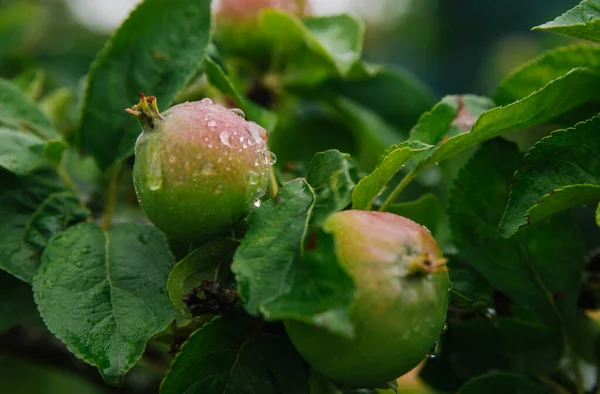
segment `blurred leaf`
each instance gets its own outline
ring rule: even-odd
[[[583,0],[581,3],[555,19],[553,21],[542,24],[533,28],[535,30],[546,30],[598,42],[600,42],[600,0]]]
[[[407,131],[416,123],[420,115],[430,109],[434,103],[434,97],[427,86],[406,71],[399,69],[378,68],[375,72],[357,77],[337,78],[329,80],[318,88],[320,93],[326,90],[349,99],[376,113],[389,124],[401,130]]]
[[[44,10],[41,3],[27,2],[18,1],[20,2],[2,2],[0,6],[0,41],[2,44],[0,47],[0,61],[4,62],[6,58],[17,48],[22,45],[34,26],[42,19]]]
[[[574,312],[577,302],[580,271],[584,263],[582,242],[577,229],[567,217],[556,217],[552,221],[523,232],[508,240],[500,238],[496,230],[504,209],[515,169],[520,165],[521,159],[514,145],[501,139],[486,143],[461,172],[455,184],[450,203],[451,226],[460,255],[485,277],[492,287],[507,295],[514,302],[518,315],[528,320],[541,319],[549,324],[562,325]]]
[[[480,393],[495,394],[515,393],[524,394],[542,394],[544,391],[526,377],[514,374],[497,372],[491,372],[475,378],[466,383],[458,392],[458,394],[482,394]]]
[[[357,178],[355,161],[348,154],[344,154],[337,150],[328,150],[328,151],[317,153],[309,164],[306,182],[313,188],[315,195],[315,203],[311,215],[311,224],[319,224],[328,216],[347,207],[351,204],[352,196],[352,191],[355,186],[355,179]]]
[[[320,243],[315,250],[303,253],[303,248],[310,218],[310,214],[315,204],[315,194],[311,187],[301,178],[284,185],[276,197],[263,203],[261,207],[253,211],[248,218],[248,229],[245,236],[236,252],[232,269],[237,278],[239,295],[245,302],[244,307],[252,315],[262,314],[267,320],[293,319],[316,325],[346,336],[351,336],[353,328],[348,319],[348,309],[354,293],[354,282],[337,263],[333,254],[333,241],[324,234]]]
[[[240,108],[244,111],[248,120],[254,121],[263,127],[268,131],[273,131],[277,123],[277,115],[274,113],[254,103],[241,95],[220,66],[210,58],[206,57],[204,61],[206,66],[205,71],[210,82],[222,92],[232,97]]]
[[[0,124],[19,130],[28,131],[44,139],[60,139],[60,136],[50,122],[36,105],[17,87],[8,81],[0,79]]]
[[[277,154],[278,162],[284,166],[289,163],[301,162],[307,165],[316,153],[335,148],[343,152],[354,153],[356,149],[354,139],[348,128],[339,120],[327,113],[325,108],[314,103],[294,102],[281,113],[277,127],[274,132],[270,134],[268,144],[270,149]]]
[[[542,88],[551,81],[560,77],[566,74],[574,68],[585,67],[595,70],[600,70],[600,49],[596,46],[588,44],[580,44],[558,48],[548,51],[515,71],[504,79],[498,86],[494,98],[497,105],[506,105],[523,98]]]
[[[74,93],[70,88],[62,87],[64,88],[59,88],[51,92],[42,99],[39,104],[40,108],[56,128],[62,131],[69,129],[73,126],[70,112],[74,106]]]
[[[30,68],[15,77],[12,82],[15,86],[19,87],[28,98],[36,102],[40,97],[42,93],[46,79],[46,74],[44,70],[40,69]]]
[[[493,290],[488,281],[477,271],[470,265],[453,256],[448,263],[450,278],[452,284],[450,298],[452,304],[461,307],[477,309],[493,306]]]
[[[378,164],[374,171],[360,180],[352,194],[352,209],[370,210],[375,199],[383,190],[384,188],[397,172],[401,170],[408,161],[418,153],[432,148],[431,145],[424,144],[418,141],[406,141],[387,149],[379,160]]]
[[[596,223],[600,228],[600,203],[599,203],[596,209],[596,213],[595,217],[596,221]]]
[[[387,207],[386,212],[393,213],[408,218],[426,227],[435,237],[436,233],[445,213],[441,202],[437,196],[433,194],[424,194],[417,200],[393,204]]]
[[[40,269],[33,282],[34,296],[42,317],[50,331],[65,343],[70,351],[87,362],[96,366],[109,384],[121,384],[124,375],[139,359],[144,351],[147,341],[155,334],[165,329],[174,318],[174,310],[166,293],[167,277],[172,267],[173,261],[163,234],[153,227],[130,223],[116,225],[106,232],[93,223],[83,223],[72,227],[54,237],[44,251]]]
[[[293,58],[287,62],[287,67],[291,66],[301,73],[308,73],[313,72],[312,68],[319,65],[318,59],[324,61],[336,71],[338,75],[345,76],[351,69],[353,64],[360,59],[362,48],[364,27],[360,21],[348,15],[341,15],[305,18],[301,20],[287,13],[274,9],[267,9],[260,13],[260,27],[273,42],[274,47],[285,53],[292,52]],[[307,58],[312,61],[304,63]]]
[[[508,238],[523,228],[543,220],[559,212],[579,205],[590,204],[600,201],[600,125],[600,117],[595,117],[570,129],[556,131],[533,146],[524,158],[524,165],[515,173],[510,195],[506,209],[499,226],[499,234]]]
[[[90,213],[79,207],[79,201],[77,197],[59,187],[43,184],[33,180],[26,180],[22,186],[4,193],[0,198],[0,261],[0,268],[27,282],[31,281],[39,266],[39,256],[47,241],[50,237],[72,225],[86,219]]]
[[[35,311],[35,307],[30,286],[7,273],[0,271],[0,334],[6,330],[17,324],[24,318],[31,314]]]
[[[66,372],[53,367],[42,366],[14,358],[8,358],[0,356],[0,381],[3,392],[9,393],[30,394],[63,394],[67,393],[86,394],[106,394],[106,391],[99,388],[88,381],[71,373]]]
[[[230,274],[230,266],[233,259],[233,255],[238,244],[235,240],[227,238],[223,238],[210,241],[188,255],[175,266],[169,275],[167,287],[171,301],[176,308],[186,317],[191,318],[192,316],[188,308],[182,299],[183,295],[190,293],[194,288],[199,286],[203,280],[217,281],[224,285]]]
[[[128,157],[133,153],[135,139],[140,132],[137,120],[124,110],[135,103],[141,92],[156,96],[159,104],[168,105],[193,77],[199,67],[209,40],[210,28],[210,0],[174,0],[167,2],[160,0],[144,0],[133,12],[113,36],[98,56],[90,71],[79,133],[82,147],[94,156],[101,168],[105,169],[115,161]]]
[[[0,145],[0,167],[1,167],[17,175],[24,175],[32,171],[42,165],[47,163],[44,159],[42,155],[45,145],[45,141],[35,135],[27,134],[23,132],[0,127],[0,141],[3,141]]]
[[[227,394],[250,393],[273,394],[308,394],[309,390],[306,373],[306,368],[302,360],[286,336],[275,335],[261,331],[261,323],[240,312],[218,318],[193,333],[181,348],[161,386],[161,394]]]
[[[401,142],[404,138],[400,131],[395,129],[387,123],[373,111],[354,102],[343,97],[337,97],[331,103],[332,107],[339,113],[340,119],[353,134],[357,142],[357,159],[363,170],[368,170],[376,166],[378,157],[390,146]]]

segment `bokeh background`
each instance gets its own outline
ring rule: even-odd
[[[576,4],[577,0],[380,0],[309,0],[314,13],[320,15],[348,12],[359,16],[367,23],[367,34],[365,42],[365,56],[368,61],[403,66],[426,82],[438,96],[457,93],[490,94],[497,82],[512,69],[545,49],[567,42],[566,38],[546,33],[529,31],[531,27],[552,19]],[[49,71],[48,82],[57,86],[76,85],[85,74],[97,51],[103,46],[112,30],[116,28],[139,0],[0,0],[0,77],[12,77],[27,68],[40,67]]]
[[[373,62],[403,67],[425,82],[438,97],[448,94],[474,93],[481,95],[491,95],[498,81],[516,67],[549,48],[568,43],[568,39],[557,35],[530,31],[531,27],[545,22],[578,4],[576,0],[309,0],[314,14],[325,15],[346,12],[360,16],[366,22],[365,59]],[[37,69],[45,70],[44,90],[50,91],[65,86],[77,90],[97,53],[105,44],[109,36],[136,4],[138,0],[0,0],[0,77],[11,78],[22,76],[25,69],[34,74]],[[0,355],[0,393],[76,393],[81,394],[102,392],[77,378],[52,370]],[[427,389],[412,382],[409,377],[408,389],[401,392],[428,393]]]

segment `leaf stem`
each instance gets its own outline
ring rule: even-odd
[[[110,227],[112,219],[115,210],[117,195],[117,186],[121,167],[123,162],[118,162],[109,172],[109,176],[107,196],[105,203],[103,216],[101,226],[104,231],[107,231]]]
[[[73,192],[77,195],[79,196],[79,193],[70,175],[64,166],[60,165],[56,165],[55,169],[57,173],[65,185]]]
[[[415,170],[413,170],[408,173],[394,189],[388,196],[384,202],[379,208],[378,210],[382,212],[391,204],[409,183],[415,178],[418,173],[419,172]]]

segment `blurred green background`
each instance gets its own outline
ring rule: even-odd
[[[547,48],[569,42],[558,35],[530,31],[531,27],[552,19],[578,3],[572,0],[500,0],[311,0],[312,11],[319,15],[348,12],[358,15],[366,21],[365,58],[370,61],[403,66],[430,85],[437,95],[460,93],[491,94],[496,83],[513,68]],[[137,0],[0,0],[0,77],[12,78],[26,69],[44,68],[48,72],[45,90],[61,86],[75,87],[86,73],[98,50],[102,48],[110,33],[136,4]]]

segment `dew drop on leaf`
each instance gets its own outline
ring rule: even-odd
[[[437,340],[429,351],[426,356],[429,359],[433,359],[437,358],[440,354],[441,348],[439,340],[438,342]]]
[[[253,203],[253,205],[257,208],[261,206],[261,200],[258,198],[256,198]]]

